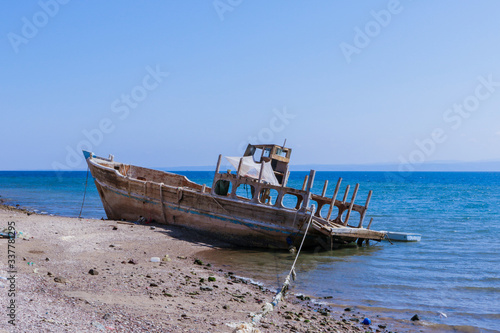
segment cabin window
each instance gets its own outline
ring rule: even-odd
[[[282,150],[281,148],[277,148],[276,151],[276,155],[283,157],[287,157],[287,155],[286,151]]]
[[[264,149],[262,157],[270,157],[271,153],[271,148],[268,148]]]
[[[231,182],[227,180],[218,180],[215,186],[214,190],[217,195],[226,196],[227,196],[227,194],[231,192]]]
[[[300,206],[302,200],[299,200],[299,198],[297,195],[291,194],[285,194],[283,197],[282,203],[283,207],[291,209],[298,209]]]
[[[249,144],[247,147],[246,152],[245,150],[244,156],[253,156],[256,150],[256,147],[252,145]]]
[[[253,199],[255,191],[255,189],[252,185],[246,184],[240,184],[236,190],[236,195],[240,198],[248,199],[249,200]]]
[[[254,162],[259,163],[261,160],[262,155],[263,151],[261,148],[256,148],[253,155]]]
[[[278,197],[278,191],[274,189],[273,189],[266,188],[262,189],[259,195],[259,201],[264,204],[275,205],[276,201]]]

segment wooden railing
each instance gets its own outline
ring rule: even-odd
[[[271,206],[282,209],[283,208],[287,209],[304,210],[310,207],[311,201],[315,202],[316,210],[314,214],[317,218],[322,218],[325,222],[357,228],[362,228],[363,223],[373,191],[369,191],[367,199],[364,206],[354,204],[357,194],[360,185],[356,183],[350,202],[347,202],[350,186],[347,186],[342,200],[337,200],[342,178],[339,178],[332,198],[325,196],[327,189],[328,181],[325,181],[321,195],[312,194],[311,191],[313,184],[315,175],[315,171],[311,170],[309,175],[305,177],[302,189],[296,189],[280,185],[272,185],[262,181],[262,173],[263,167],[261,167],[261,172],[258,179],[240,176],[241,161],[236,174],[219,172],[222,154],[219,156],[211,190],[211,195],[221,195],[216,192],[216,186],[219,181],[229,182],[231,190],[225,196],[237,200],[247,200],[255,204]],[[245,198],[237,195],[237,191],[240,185],[246,185],[251,187],[252,194],[251,198]],[[283,200],[286,195],[291,195],[297,198],[296,206],[292,208],[284,206]],[[352,211],[359,212],[359,222],[356,226],[347,224],[351,218]],[[265,193],[269,193],[272,189],[277,192],[277,197],[273,204],[271,200],[263,200]],[[330,205],[326,216],[321,216],[322,207]],[[338,212],[336,216],[332,216],[334,206],[338,208]],[[341,216],[347,211],[345,219]]]

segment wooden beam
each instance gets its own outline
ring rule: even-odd
[[[309,204],[311,195],[311,190],[313,186],[315,175],[316,170],[311,170],[308,178],[309,178],[307,185],[307,192],[304,204],[303,203],[303,208],[309,208]],[[306,178],[307,180],[307,175]]]
[[[302,187],[302,191],[305,191],[306,189],[306,185],[308,182],[308,177],[310,176],[306,175],[304,179],[303,185]]]
[[[240,159],[237,171],[237,178],[240,178],[240,172],[243,160],[243,158],[240,158]]]
[[[364,209],[362,213],[360,218],[360,222],[358,228],[361,228],[368,208],[369,202],[370,202],[373,191],[371,189],[368,194],[368,196],[365,204]]]
[[[216,182],[218,177],[217,176],[219,172],[220,168],[221,161],[222,155],[223,154],[219,154],[215,172],[213,181],[211,189],[213,195],[215,192],[215,188]]]
[[[285,170],[283,174],[282,183],[282,187],[286,187],[286,184],[288,180],[288,178],[289,170],[288,172],[289,167],[287,163]]]
[[[314,170],[310,170],[309,180],[308,182],[307,191],[310,192],[313,186],[316,171]]]
[[[263,161],[262,160],[259,174],[258,183],[260,183],[262,179],[263,169],[264,171],[265,162]]]
[[[367,228],[368,229],[370,229],[370,227],[373,221],[373,216],[370,220],[369,224]]]
[[[342,202],[344,205],[346,202],[346,200],[350,189],[350,185],[347,185],[344,195]]]
[[[328,184],[328,180],[325,180],[325,181],[322,193],[322,197],[326,197],[325,196],[327,190]]]
[[[349,208],[347,213],[345,223],[344,221],[344,226],[347,226],[350,216],[354,203],[357,193],[357,192],[359,188],[359,184],[358,182],[355,186],[355,187],[351,201],[349,205]]]
[[[215,173],[217,174],[219,172],[220,168],[221,161],[222,155],[223,154],[219,154],[218,161],[216,167]]]
[[[339,178],[333,195],[332,198],[329,210],[327,216],[326,220],[328,221],[330,219],[333,208],[335,204],[336,198],[339,191],[341,182],[342,182],[342,178]]]

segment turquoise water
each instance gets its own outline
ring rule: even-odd
[[[298,280],[294,282],[293,291],[317,297],[333,296],[328,301],[386,314],[392,317],[409,319],[415,313],[430,323],[456,326],[465,331],[500,330],[500,173],[414,173],[403,176],[381,172],[317,172],[313,192],[321,193],[324,180],[330,180],[328,195],[332,194],[338,177],[343,177],[342,196],[346,185],[351,184],[351,194],[355,183],[361,183],[356,203],[364,204],[369,189],[374,191],[365,224],[373,217],[372,229],[422,233],[421,243],[374,243],[368,247],[354,247],[328,252],[312,252],[301,254],[297,269]],[[86,172],[65,172],[58,175],[51,172],[0,172],[0,195],[9,202],[50,214],[79,216],[84,191]],[[225,250],[218,253],[215,264],[228,265],[233,270],[273,287],[280,286],[294,258],[287,253],[249,250]],[[105,217],[91,176],[82,216],[96,218]],[[190,180],[211,185],[212,172],[183,172]],[[288,185],[301,187],[306,172],[293,172]]]

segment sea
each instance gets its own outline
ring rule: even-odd
[[[315,301],[342,307],[350,307],[359,312],[406,322],[416,313],[424,325],[417,329],[452,330],[462,332],[500,332],[500,172],[316,172],[313,192],[321,194],[325,180],[329,181],[327,195],[332,196],[337,181],[341,176],[342,182],[339,198],[342,198],[347,184],[351,186],[348,196],[349,201],[355,184],[360,183],[356,203],[364,204],[370,189],[373,193],[364,225],[373,217],[372,229],[421,234],[421,242],[374,242],[362,247],[352,246],[331,251],[303,251],[299,257],[296,268],[297,279],[292,283],[291,293],[308,295]],[[35,211],[42,214],[90,218],[106,218],[91,175],[84,171],[65,172],[37,171],[0,171],[0,197],[5,203]],[[286,251],[239,249],[221,249],[211,262],[273,289],[279,289],[290,269],[294,256]],[[177,172],[200,184],[211,185],[213,172],[200,171]],[[289,186],[301,187],[308,172],[295,171],[290,174]],[[359,215],[350,218],[359,222]]]

